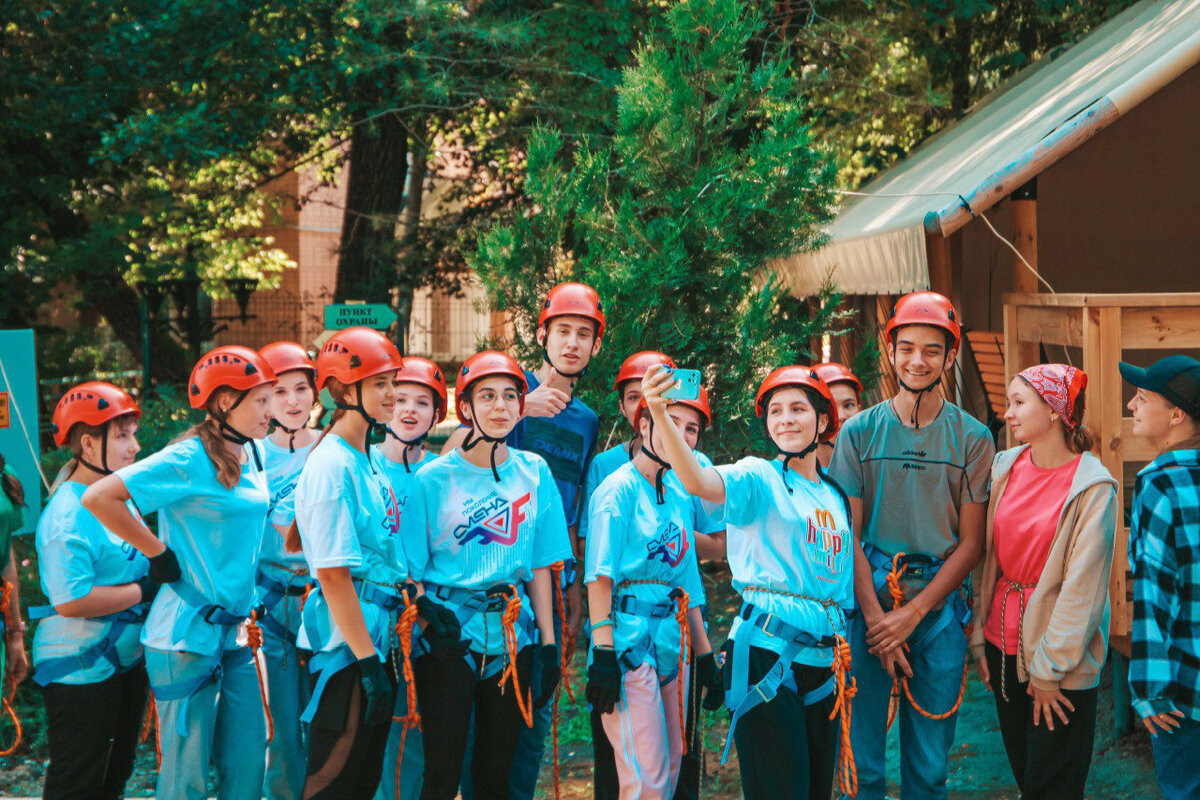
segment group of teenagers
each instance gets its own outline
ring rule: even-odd
[[[754,409],[776,454],[715,466],[700,450],[713,413],[707,393],[674,401],[675,361],[649,350],[625,358],[612,385],[629,438],[599,452],[599,418],[574,392],[603,343],[606,310],[593,288],[568,282],[549,291],[537,322],[542,361],[533,372],[496,350],[468,357],[454,382],[458,427],[438,456],[424,446],[429,431],[447,416],[447,380],[433,361],[401,355],[384,335],[361,327],[333,334],[312,358],[299,343],[216,347],[193,367],[186,396],[206,417],[159,452],[138,460],[138,404],[120,387],[93,381],[68,390],[53,413],[54,442],[72,450],[36,529],[41,583],[49,605],[28,610],[35,623],[32,676],[46,699],[49,754],[45,798],[121,798],[148,701],[157,720],[160,798],[207,798],[212,765],[220,798],[532,798],[574,642],[587,642],[586,692],[594,744],[596,798],[697,797],[701,765],[698,708],[728,710],[744,795],[749,798],[885,797],[887,730],[899,719],[902,798],[945,798],[950,750],[971,664],[994,694],[999,727],[1022,797],[1082,798],[1092,755],[1100,674],[1108,653],[1108,587],[1118,518],[1116,483],[1096,456],[1083,420],[1087,375],[1068,364],[1026,368],[1008,385],[1005,419],[1019,446],[997,453],[990,431],[938,391],[957,356],[962,331],[952,303],[933,291],[904,295],[886,326],[887,352],[899,389],[894,397],[863,410],[861,382],[842,364],[779,367],[756,388]],[[1138,474],[1129,538],[1135,602],[1130,679],[1136,710],[1152,733],[1160,783],[1168,798],[1200,797],[1200,362],[1177,355],[1146,369],[1120,365],[1134,387],[1134,431],[1162,453]],[[709,640],[703,560],[726,562],[741,605],[719,654]],[[12,669],[21,676],[23,622],[7,631]],[[312,428],[322,390],[335,403],[328,426]]]

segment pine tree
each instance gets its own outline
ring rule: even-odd
[[[557,281],[579,280],[593,285],[604,299],[609,322],[602,351],[583,387],[584,398],[611,420],[615,413],[609,380],[621,358],[640,349],[660,349],[673,355],[682,367],[702,369],[713,401],[717,439],[706,438],[705,448],[726,457],[745,450],[761,434],[753,413],[753,394],[761,378],[774,366],[811,360],[810,343],[839,319],[836,293],[828,289],[819,304],[802,304],[788,298],[768,266],[771,260],[819,245],[821,224],[829,219],[835,166],[814,142],[806,119],[812,118],[784,59],[760,46],[765,19],[745,0],[690,0],[673,5],[651,32],[619,84],[613,137],[606,145],[570,147],[557,131],[541,127],[529,137],[526,191],[533,211],[510,225],[495,228],[482,237],[471,262],[500,306],[514,312],[518,350],[536,359],[533,336],[539,300]]]

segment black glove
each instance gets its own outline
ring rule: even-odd
[[[427,595],[420,595],[415,602],[419,613],[426,623],[423,636],[430,649],[431,654],[437,657],[454,659],[463,657],[467,650],[469,642],[463,640],[461,634],[461,625],[456,615],[449,609],[432,601]]]
[[[135,582],[141,592],[141,599],[138,603],[148,603],[153,602],[162,584],[154,580],[147,575],[139,579]]]
[[[364,721],[371,726],[381,724],[387,720],[392,710],[393,700],[391,684],[383,665],[377,655],[357,660],[364,699]]]
[[[587,672],[586,698],[593,709],[602,714],[611,713],[621,699],[622,674],[615,650],[610,647],[593,647],[592,660]]]
[[[696,658],[696,674],[697,686],[703,693],[702,705],[705,710],[716,711],[723,707],[725,702],[725,690],[722,672],[716,663],[715,654],[711,652]]]
[[[161,584],[171,583],[181,579],[182,573],[177,557],[169,547],[165,547],[163,552],[155,556],[149,558],[149,567],[148,576],[149,580]]]
[[[552,699],[561,676],[558,648],[555,644],[536,645],[533,655],[533,661],[531,683],[535,708],[540,708]]]

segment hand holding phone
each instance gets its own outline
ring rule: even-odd
[[[662,396],[669,401],[686,400],[698,400],[701,381],[701,375],[698,370],[674,368],[672,373],[677,382],[675,386],[665,392]]]

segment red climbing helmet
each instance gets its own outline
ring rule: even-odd
[[[92,381],[77,385],[64,394],[58,402],[53,413],[51,425],[55,444],[61,447],[67,442],[72,428],[79,423],[91,426],[100,426],[119,417],[131,414],[137,418],[141,416],[141,411],[134,400],[125,390],[106,382]]]
[[[670,356],[657,351],[642,351],[628,356],[622,363],[616,375],[613,385],[614,390],[619,391],[625,382],[633,380],[641,380],[649,369],[656,365],[667,365],[674,368],[678,365]]]
[[[321,349],[316,358],[317,390],[323,389],[330,378],[335,378],[347,387],[376,374],[398,371],[402,366],[402,359],[395,345],[381,332],[363,327],[353,327],[334,334]]]
[[[821,441],[833,440],[839,426],[839,418],[830,389],[813,367],[791,365],[778,368],[769,374],[760,385],[756,398],[755,408],[757,417],[764,417],[766,410],[766,403],[769,395],[776,390],[785,387],[806,387],[814,390],[827,401],[829,408],[829,425],[820,437]]]
[[[469,397],[471,386],[480,379],[493,376],[503,376],[511,378],[516,382],[520,395],[520,410],[523,414],[525,395],[528,391],[528,383],[524,372],[517,362],[508,354],[489,350],[471,355],[464,363],[459,373],[459,378],[456,387],[456,413],[460,419],[464,419],[462,412],[464,407],[464,400]]]
[[[205,354],[193,368],[188,384],[189,403],[195,409],[203,409],[214,392],[222,386],[245,392],[258,386],[275,382],[277,378],[270,364],[256,350],[238,345],[219,346]]]
[[[593,320],[596,324],[596,339],[602,338],[604,332],[606,321],[598,293],[591,287],[581,283],[568,282],[557,285],[549,291],[538,319],[538,328],[543,327],[553,318],[563,316],[578,316]]]
[[[860,396],[864,390],[861,382],[853,372],[845,366],[837,362],[826,362],[812,366],[819,376],[828,386],[840,382],[851,383]]]
[[[701,418],[703,429],[712,426],[712,417],[708,393],[704,386],[699,386],[699,397],[695,400],[685,399],[674,399],[668,400],[668,405],[684,405],[697,411]],[[648,413],[648,404],[643,396],[636,409],[635,420],[639,420],[644,413]]]
[[[903,296],[896,302],[892,316],[886,324],[885,333],[889,341],[894,341],[895,332],[898,328],[911,325],[924,325],[939,328],[950,334],[953,340],[952,349],[956,349],[960,346],[961,332],[957,314],[950,300],[943,295],[933,291],[917,291]]]
[[[306,371],[315,378],[317,369],[315,364],[301,345],[292,341],[277,341],[260,348],[259,353],[270,365],[277,376],[290,371]]]
[[[443,373],[436,363],[428,359],[417,356],[407,356],[402,359],[402,365],[395,378],[395,383],[411,383],[425,386],[433,392],[435,404],[435,425],[445,419],[447,412],[447,389]]]

